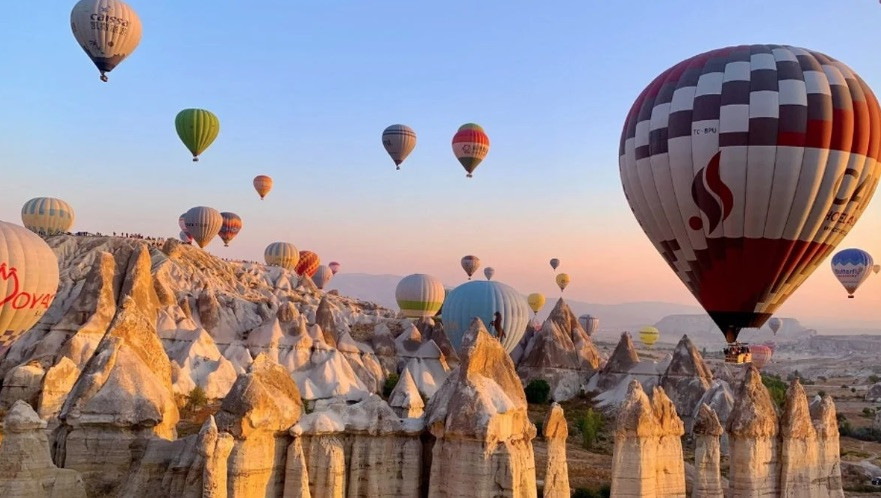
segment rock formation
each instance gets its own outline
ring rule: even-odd
[[[557,323],[549,319],[545,321],[541,330],[533,336],[534,345],[530,349],[529,354],[524,356],[517,367],[517,372],[525,384],[537,379],[543,379],[551,386],[550,398],[556,401],[566,401],[577,395],[581,391],[582,380],[587,378],[589,372],[581,372],[579,368],[579,361],[569,334],[563,331]]]
[[[611,496],[623,498],[628,497],[657,497],[656,465],[657,461],[658,437],[660,430],[658,422],[653,412],[651,403],[638,381],[634,380],[629,383],[628,393],[618,412],[613,455]]]
[[[660,380],[660,384],[673,402],[679,415],[687,422],[698,407],[698,403],[710,387],[713,377],[712,373],[697,350],[688,337],[684,335],[675,348],[669,365]]]
[[[424,403],[411,373],[409,369],[405,369],[391,393],[389,397],[389,404],[401,418],[416,418],[421,417],[424,412]]]
[[[459,367],[453,371],[438,391],[429,401],[425,416],[431,434],[436,438],[432,450],[429,497],[504,496],[536,497],[535,466],[531,440],[536,436],[535,428],[528,419],[525,395],[511,359],[501,345],[487,333],[481,320],[476,318],[463,338]]]
[[[547,462],[543,490],[543,498],[569,498],[571,494],[570,490],[566,452],[566,441],[568,437],[568,426],[562,409],[558,403],[553,403],[543,422],[543,436],[547,443]]]
[[[694,420],[693,432],[695,436],[695,459],[696,476],[692,484],[692,498],[722,498],[724,494],[721,478],[720,455],[720,438],[724,431],[722,426],[715,412],[707,404],[702,404],[697,407],[698,412]]]
[[[780,492],[778,479],[780,474],[778,439],[778,416],[774,405],[757,369],[750,364],[737,395],[734,407],[727,424],[731,447],[730,468],[730,489],[734,496],[777,496]]]
[[[835,498],[843,498],[840,458],[839,432],[837,422],[835,405],[831,397],[827,396],[822,397],[816,396],[809,407],[813,425],[817,435],[818,444],[817,485],[819,496],[827,496]]]
[[[686,489],[683,453],[681,438],[684,434],[684,425],[677,413],[674,405],[662,387],[655,387],[652,396],[652,410],[658,422],[658,439],[656,479],[656,491],[659,496],[684,498]]]
[[[0,450],[0,496],[28,498],[46,497],[53,498],[83,498],[87,496],[80,474],[74,470],[56,468],[50,457],[49,444],[45,429],[47,425],[27,403],[20,400],[15,402],[4,418],[4,434]]]

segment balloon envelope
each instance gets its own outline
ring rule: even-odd
[[[487,155],[489,150],[490,144],[488,136],[480,126],[473,123],[468,123],[461,126],[453,138],[452,142],[452,146],[454,154],[466,171],[469,178],[473,176],[472,173]]]
[[[564,273],[559,273],[555,279],[557,284],[562,291],[567,287],[571,280],[568,274]]]
[[[127,4],[119,0],[80,0],[72,9],[70,18],[71,28],[75,39],[100,71],[102,81],[107,81],[106,73],[111,71],[138,47],[142,34],[141,23],[135,11]]]
[[[382,142],[385,149],[391,157],[396,165],[396,169],[400,169],[400,164],[403,162],[416,146],[417,138],[413,129],[405,125],[399,124],[388,126],[382,133]]]
[[[49,197],[39,197],[28,201],[22,206],[21,215],[24,226],[36,233],[43,235],[52,235],[65,233],[69,231],[75,220],[75,214],[71,206],[61,199]]]
[[[314,276],[320,264],[320,258],[315,252],[303,250],[299,254],[299,261],[297,264],[295,271],[300,275],[307,275],[310,277]]]
[[[639,330],[639,337],[641,341],[645,346],[650,347],[658,340],[660,335],[659,331],[656,327],[650,326],[645,326]]]
[[[778,318],[775,317],[768,320],[768,324],[774,334],[778,332],[782,325],[782,320]]]
[[[749,347],[752,359],[752,362],[755,367],[760,370],[769,362],[773,355],[772,350],[768,346],[759,344],[761,345],[752,345]]]
[[[223,218],[219,211],[209,207],[203,206],[197,206],[187,211],[184,216],[186,232],[190,234],[199,247],[204,248],[218,233],[223,223]]]
[[[318,288],[323,290],[326,285],[332,280],[333,274],[331,270],[327,266],[323,265],[319,265],[316,271],[312,277],[313,282],[315,283]]]
[[[413,274],[405,277],[398,283],[395,292],[396,301],[404,316],[410,318],[432,317],[436,315],[444,303],[445,292],[442,282],[438,279],[432,276],[424,274]]]
[[[491,280],[493,277],[495,272],[494,268],[490,267],[486,267],[484,270],[484,274],[487,280]]]
[[[300,254],[297,248],[293,244],[285,242],[273,242],[266,247],[264,251],[264,259],[267,265],[279,266],[289,270],[294,270],[296,267],[300,258]]]
[[[550,260],[550,264],[552,268],[552,269],[556,270],[558,267],[560,263],[560,261],[558,258],[554,258]]]
[[[180,111],[175,118],[175,128],[181,140],[188,149],[192,153],[194,162],[199,160],[198,156],[206,150],[213,142],[219,133],[220,127],[219,118],[208,110],[191,108]]]
[[[870,254],[860,249],[850,248],[839,251],[833,257],[831,263],[831,267],[834,274],[847,291],[849,298],[853,298],[853,295],[862,283],[869,277],[874,266],[874,261]]]
[[[328,264],[328,266],[334,275],[338,273],[339,272],[341,268],[341,264],[338,262],[334,261]]]
[[[253,180],[253,185],[255,189],[259,195],[261,200],[263,200],[267,194],[271,191],[273,184],[272,178],[266,175],[257,175]]]
[[[592,336],[596,331],[598,327],[599,319],[589,314],[584,314],[586,315],[582,315],[578,318],[579,322],[589,336]]]
[[[480,266],[480,259],[473,255],[466,255],[461,260],[461,265],[470,279],[471,277],[476,271]]]
[[[881,149],[881,108],[871,90],[850,68],[823,54],[789,46],[755,45],[721,48],[686,60],[662,73],[639,95],[626,118],[620,140],[619,167],[625,195],[639,224],[661,255],[722,330],[728,342],[735,342],[742,327],[760,327],[821,263],[855,224],[873,195],[881,170],[877,160]]]
[[[508,352],[512,351],[524,334],[529,320],[529,307],[525,298],[510,286],[497,281],[483,281],[477,280],[463,283],[448,294],[443,304],[442,317],[444,329],[453,346],[459,351],[464,334],[467,332],[473,318],[479,317],[490,332],[495,335],[492,326],[495,311],[501,313],[501,325],[506,335],[502,344]]]
[[[8,348],[14,341],[36,324],[52,303],[59,284],[59,267],[56,255],[50,247],[38,236],[24,228],[10,223],[0,222],[0,292],[5,297],[0,305],[0,346],[0,353]]]
[[[228,246],[228,244],[240,231],[242,227],[242,221],[240,217],[234,213],[226,212],[222,212],[221,214],[223,221],[219,231],[219,235],[224,242],[224,246]]]
[[[542,309],[546,302],[546,299],[544,295],[540,293],[532,293],[527,297],[527,301],[529,306],[536,315],[541,309]]]
[[[876,275],[877,274],[880,272],[881,272],[881,265],[877,264],[873,266],[873,271]]]
[[[192,237],[185,231],[181,231],[179,234],[179,240],[183,242],[188,244],[192,242]]]

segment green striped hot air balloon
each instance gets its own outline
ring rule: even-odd
[[[180,111],[175,118],[175,124],[176,130],[181,140],[184,144],[192,153],[194,162],[199,160],[198,156],[208,148],[216,138],[220,129],[219,118],[208,110],[191,108]]]
[[[413,274],[405,277],[400,281],[396,288],[395,294],[397,302],[404,316],[410,318],[433,317],[438,313],[444,301],[445,291],[441,281],[432,276],[424,274]]]

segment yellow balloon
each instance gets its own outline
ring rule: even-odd
[[[545,304],[546,300],[545,296],[540,293],[533,293],[528,296],[527,300],[529,305],[533,312],[537,314]]]
[[[658,340],[660,334],[658,329],[652,326],[647,326],[639,329],[639,336],[641,341],[645,346],[650,347]]]
[[[556,282],[559,287],[562,291],[567,287],[571,280],[568,274],[564,273],[561,273],[556,276]]]

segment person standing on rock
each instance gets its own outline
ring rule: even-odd
[[[492,327],[493,327],[496,333],[496,337],[500,342],[503,341],[506,335],[502,327],[501,322],[502,321],[500,312],[496,311],[494,314],[494,319],[492,323]]]

